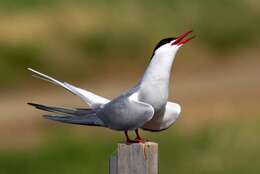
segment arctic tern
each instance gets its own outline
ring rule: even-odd
[[[38,109],[55,113],[54,115],[44,115],[45,118],[66,123],[94,126],[98,126],[112,129],[113,130],[124,131],[127,143],[140,142],[144,142],[138,131],[139,128],[149,131],[161,131],[167,129],[176,121],[179,116],[181,111],[181,107],[179,104],[168,101],[168,96],[170,76],[173,62],[176,54],[180,47],[185,43],[194,38],[194,37],[185,38],[193,31],[189,31],[175,38],[173,37],[162,39],[155,47],[150,62],[141,79],[135,86],[126,92],[111,100],[105,98],[97,95],[91,92],[77,87],[65,82],[61,82],[51,77],[30,68],[27,69],[33,72],[34,77],[42,79],[64,88],[70,92],[80,97],[89,107],[87,108],[70,108],[47,106],[34,103],[27,103]],[[128,135],[128,131],[131,131],[135,129],[136,136],[136,140],[131,140]]]

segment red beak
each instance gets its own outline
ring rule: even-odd
[[[189,32],[184,33],[177,37],[173,43],[170,45],[181,45],[189,41],[195,37],[196,36],[193,36],[189,38],[184,39],[185,37],[191,33],[193,32],[191,31],[187,31]]]

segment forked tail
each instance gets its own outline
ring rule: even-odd
[[[58,115],[44,115],[44,117],[51,120],[58,121],[66,123],[76,124],[94,126],[103,126],[104,128],[104,123],[97,117],[96,112],[96,111],[92,109],[74,108],[69,108],[57,107],[47,106],[39,104],[33,103],[27,103],[32,106],[33,106],[38,109],[50,112],[56,113]]]

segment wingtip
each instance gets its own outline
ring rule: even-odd
[[[33,73],[39,74],[37,73],[39,72],[35,70],[29,67],[28,66],[27,70]],[[33,75],[32,74],[32,76],[33,76]]]
[[[34,73],[37,73],[37,71],[29,67],[26,69]]]
[[[29,67],[25,68],[30,71],[34,70],[33,69]]]
[[[27,104],[31,106],[36,107],[41,106],[39,104],[28,102]]]
[[[26,103],[29,105],[34,106],[34,103],[28,102]]]

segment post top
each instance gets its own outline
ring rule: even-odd
[[[153,146],[158,146],[158,143],[152,142],[147,142],[143,143],[133,143],[129,144],[123,143],[118,143],[118,147],[123,147],[138,146],[144,146],[148,147]]]
[[[135,173],[142,174],[158,174],[158,144],[154,142],[146,142],[144,143],[134,143],[130,144],[122,143],[118,143],[117,146],[116,153],[110,156],[110,174],[137,174]]]

